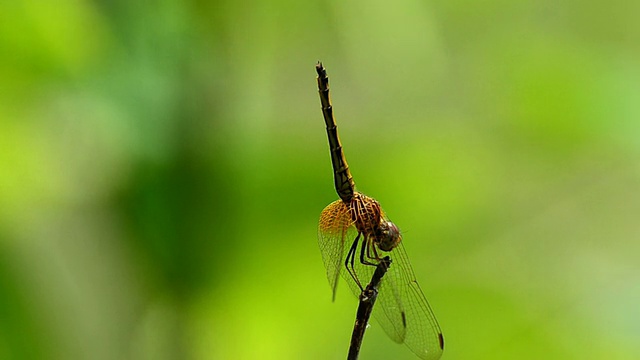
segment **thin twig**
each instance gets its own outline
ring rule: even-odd
[[[347,360],[357,360],[359,355],[360,348],[363,340],[365,331],[378,294],[378,287],[383,277],[391,264],[391,259],[387,255],[378,263],[370,283],[366,287],[362,292],[359,298],[360,299],[353,331]]]

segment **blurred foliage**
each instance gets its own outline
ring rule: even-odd
[[[49,3],[28,0],[0,3],[0,223],[0,359],[344,359],[357,303],[343,285],[333,305],[316,242],[316,222],[323,207],[335,199],[328,150],[315,84],[314,63],[322,59],[331,77],[333,100],[345,150],[360,190],[378,199],[400,228],[416,274],[440,321],[447,341],[445,359],[634,359],[640,357],[639,215],[640,147],[640,3],[624,1],[419,1],[216,2],[162,0],[154,2],[63,0]],[[392,342],[373,323],[362,348],[362,359],[414,359],[411,351]]]

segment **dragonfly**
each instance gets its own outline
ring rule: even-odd
[[[373,314],[380,325],[389,337],[397,343],[404,343],[420,358],[426,360],[438,360],[444,351],[444,339],[441,329],[429,304],[417,281],[404,248],[400,230],[388,217],[377,200],[357,191],[338,134],[329,94],[329,81],[326,71],[320,61],[316,66],[318,89],[329,142],[335,189],[340,199],[333,202],[324,208],[319,219],[318,234],[318,241],[334,301],[339,277],[343,277],[356,297],[360,297],[383,257],[389,256],[392,262],[379,285],[379,292]]]

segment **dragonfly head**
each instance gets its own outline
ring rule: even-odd
[[[401,239],[401,235],[399,230],[397,226],[392,222],[387,220],[383,220],[380,224],[377,232],[376,230],[376,240],[375,242],[382,251],[391,251],[400,243]]]

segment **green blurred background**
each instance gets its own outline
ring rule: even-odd
[[[152,2],[65,0],[51,1],[2,1],[0,16],[0,359],[345,359],[357,302],[343,283],[333,304],[316,239],[317,219],[324,206],[336,199],[326,138],[315,82],[315,62],[322,59],[332,81],[332,95],[343,144],[359,190],[378,199],[401,230],[414,270],[442,326],[448,344],[443,359],[640,359],[640,121],[640,2],[621,1],[379,1],[158,1]],[[395,344],[373,323],[365,338],[361,359],[417,359],[406,347]]]

